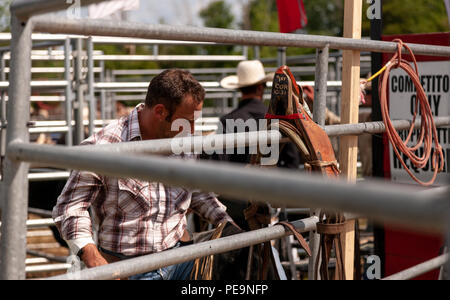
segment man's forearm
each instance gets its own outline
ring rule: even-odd
[[[105,259],[101,254],[95,244],[88,244],[80,250],[82,252],[81,253],[80,257],[85,264],[88,268],[92,268],[108,264],[108,263]]]

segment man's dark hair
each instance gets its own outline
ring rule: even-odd
[[[242,94],[252,94],[256,93],[260,85],[264,85],[265,88],[266,84],[256,84],[258,85],[254,85],[245,87],[238,89],[240,90]]]
[[[158,104],[163,104],[169,112],[168,121],[170,121],[176,109],[187,95],[191,95],[196,103],[201,103],[205,97],[205,91],[198,81],[194,78],[190,72],[178,69],[171,69],[163,72],[154,78],[149,85],[145,103],[147,107],[153,107]]]

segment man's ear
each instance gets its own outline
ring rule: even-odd
[[[258,91],[260,95],[264,95],[264,93],[266,86],[265,84],[260,84],[258,88]]]
[[[156,104],[152,109],[154,113],[155,116],[161,121],[166,119],[168,115],[168,111],[163,104]]]

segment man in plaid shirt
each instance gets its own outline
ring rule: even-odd
[[[180,246],[181,241],[186,239],[186,215],[189,208],[216,226],[225,221],[232,221],[226,212],[226,208],[218,201],[214,194],[167,186],[157,182],[145,182],[133,179],[121,179],[111,178],[84,171],[73,171],[53,211],[53,218],[61,234],[73,252],[78,254],[85,264],[90,268],[125,259],[157,252]],[[153,79],[149,86],[145,104],[138,105],[129,116],[116,121],[83,142],[84,145],[95,144],[105,144],[145,140],[173,138],[180,132],[171,131],[171,124],[178,119],[189,120],[193,133],[195,120],[194,113],[202,110],[205,91],[189,72],[174,69],[163,72]],[[191,262],[132,277],[131,279],[188,279],[192,267]],[[93,225],[98,229],[98,244],[93,241]],[[91,216],[87,210],[91,208]]]

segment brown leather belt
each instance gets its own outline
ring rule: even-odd
[[[126,256],[122,254],[117,254],[107,250],[100,247],[99,246],[99,251],[100,253],[105,259],[109,264],[117,262],[124,260],[135,258],[141,256],[146,255],[148,254],[144,254],[133,256]],[[152,253],[147,253],[150,254]]]
[[[98,248],[101,254],[109,264],[121,261],[151,254],[153,253],[150,253],[141,254],[134,256],[126,256],[122,254],[114,253],[110,251],[100,247]],[[179,242],[180,246],[184,246],[189,245],[193,243],[191,236],[191,235],[188,230],[185,230]]]

